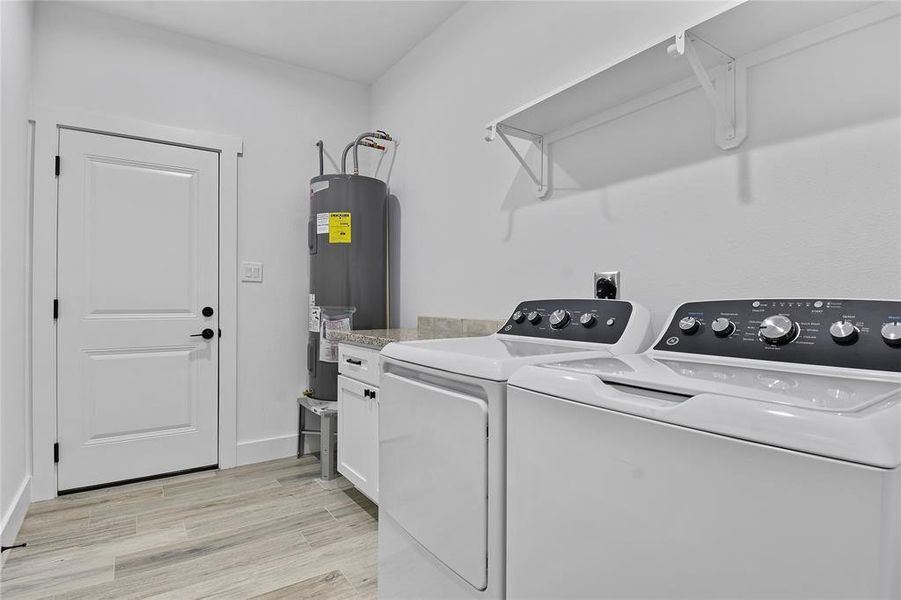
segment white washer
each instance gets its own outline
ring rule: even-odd
[[[521,303],[499,333],[490,336],[389,344],[382,352],[380,388],[380,434],[379,595],[380,599],[504,598],[505,399],[507,378],[523,365],[579,358],[607,357],[624,352],[635,352],[651,343],[648,310],[629,302],[606,300],[541,300]]]
[[[900,598],[901,590],[901,301],[801,299],[690,302],[676,309],[655,346],[643,354],[522,368],[508,383],[507,598]],[[538,430],[553,440],[558,453],[550,454],[532,443]]]

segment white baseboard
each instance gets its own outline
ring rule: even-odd
[[[289,434],[289,435],[239,442],[237,448],[237,462],[238,466],[278,459],[296,455],[298,434]],[[304,452],[318,452],[318,440],[313,436],[306,436]]]
[[[25,517],[31,501],[31,476],[28,474],[21,484],[15,496],[12,504],[2,516],[2,521],[0,521],[0,540],[2,540],[2,545],[10,545],[14,543]]]

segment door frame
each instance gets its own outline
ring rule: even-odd
[[[218,400],[218,462],[221,469],[237,467],[237,306],[238,272],[237,239],[238,158],[243,155],[243,139],[237,136],[185,129],[72,109],[39,106],[34,109],[35,135],[33,171],[34,193],[32,232],[33,263],[32,268],[32,437],[33,443],[32,500],[50,499],[57,496],[57,466],[54,462],[53,448],[57,440],[57,360],[56,323],[52,314],[52,304],[57,292],[57,249],[58,239],[57,216],[58,190],[54,161],[59,149],[59,129],[71,129],[218,152],[219,158],[219,323],[223,333],[219,339]]]

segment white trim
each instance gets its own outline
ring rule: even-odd
[[[25,326],[26,330],[25,349],[27,366],[25,386],[26,412],[25,434],[26,456],[26,467],[30,477],[33,470],[33,345],[32,337],[33,325],[33,246],[32,242],[34,230],[34,163],[36,135],[35,122],[29,119],[28,124],[27,163],[27,185],[26,250],[25,262],[26,274],[24,295],[26,316]]]
[[[0,541],[6,546],[14,543],[25,517],[31,501],[31,476],[26,476],[21,483],[12,503],[0,521]]]
[[[56,346],[55,325],[51,313],[51,301],[56,297],[57,183],[53,170],[53,158],[58,152],[58,129],[62,127],[211,150],[219,152],[219,219],[220,273],[219,322],[221,327],[219,377],[219,467],[226,468],[237,466],[237,299],[238,278],[237,257],[237,196],[238,158],[243,152],[243,140],[239,137],[172,127],[78,110],[53,107],[35,107],[35,124],[34,204],[32,324],[33,397],[33,482],[30,493],[35,500],[54,498],[57,493],[56,466],[53,462],[52,447],[57,438],[56,387]]]
[[[237,446],[237,454],[238,466],[252,464],[296,455],[298,434],[289,434],[282,436],[239,442]],[[305,452],[313,452],[318,451],[318,446],[312,437],[305,445]],[[312,449],[307,447],[313,445]]]

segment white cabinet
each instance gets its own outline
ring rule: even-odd
[[[338,404],[338,471],[373,502],[378,503],[378,436],[379,418],[378,351],[371,349],[342,344],[339,349]]]

